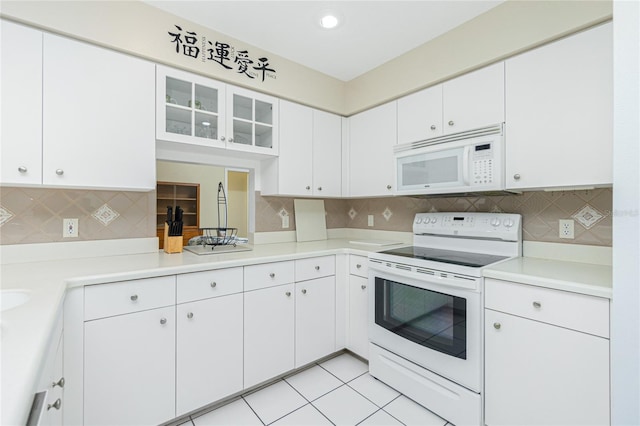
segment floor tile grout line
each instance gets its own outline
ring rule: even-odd
[[[368,401],[370,402],[380,409],[387,405],[401,395],[400,393],[390,401],[387,403],[381,406],[367,397],[367,396],[363,394],[353,387],[348,384],[350,383],[358,378],[363,376],[368,373],[365,373],[355,378],[349,382],[345,383],[348,387],[364,398]],[[391,388],[392,389],[396,392],[397,392],[395,389]]]
[[[313,404],[313,402],[308,403],[313,407],[334,426],[336,425],[322,410]],[[317,399],[316,400],[317,402]]]
[[[266,424],[260,417],[249,403],[245,398],[246,397],[242,396],[240,398],[250,409],[254,414],[258,420],[262,423],[263,426],[266,426]]]

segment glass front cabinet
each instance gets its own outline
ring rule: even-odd
[[[278,105],[277,98],[243,89],[191,73],[157,65],[156,70],[157,100],[156,121],[156,138],[159,140],[271,155],[278,155],[277,132]]]

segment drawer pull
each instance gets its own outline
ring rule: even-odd
[[[496,330],[499,330],[501,327],[501,323],[497,322],[496,321],[493,325]]]
[[[292,296],[291,295],[291,292],[288,291],[284,294],[288,297]]]
[[[165,318],[161,318],[160,320],[160,324],[163,325],[165,325],[167,323],[167,319]]]
[[[359,269],[363,266],[360,264],[356,264],[356,268]]]
[[[315,270],[318,271],[320,270],[320,266],[315,266]]]
[[[48,410],[52,409],[50,408],[56,408],[54,409],[59,410],[61,406],[61,399],[59,398],[52,404],[48,404],[47,409]]]
[[[301,293],[302,291],[302,294],[306,294],[307,292],[307,290],[306,289],[302,289]]]
[[[367,286],[365,285],[361,285],[361,289],[364,290],[365,290]]]
[[[189,319],[192,319],[194,315],[192,312],[190,312],[187,314],[187,318]]]
[[[64,376],[57,381],[58,382],[53,382],[52,385],[53,388],[57,386],[61,387],[59,388],[64,388],[65,382]]]
[[[275,273],[271,272],[273,273],[270,273],[269,275],[272,279],[275,278]]]
[[[537,301],[534,301],[533,303],[533,307],[537,309],[540,309],[541,307],[541,303]]]
[[[138,300],[138,296],[139,295],[135,294],[130,297],[131,301],[136,301]]]
[[[215,281],[210,283],[211,288],[215,288],[217,285],[217,284]]]

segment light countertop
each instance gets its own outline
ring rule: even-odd
[[[527,284],[611,299],[612,295],[612,270],[611,266],[584,263],[561,261],[530,257],[522,257],[506,261],[484,269],[482,273],[485,277]]]

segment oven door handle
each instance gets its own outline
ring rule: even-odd
[[[479,290],[478,280],[471,278],[465,278],[454,273],[441,273],[445,276],[431,275],[424,274],[424,277],[416,277],[416,273],[407,272],[401,269],[396,269],[392,271],[376,268],[375,263],[369,262],[369,279],[377,277],[394,281],[397,281],[399,277],[402,278],[406,278],[414,281],[418,279],[431,285],[436,286],[445,291],[454,288],[477,291]],[[456,282],[450,282],[453,280],[447,278],[456,276],[457,278]],[[446,279],[446,283],[440,282]]]

